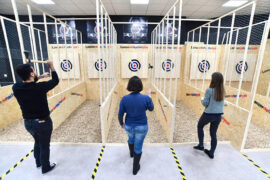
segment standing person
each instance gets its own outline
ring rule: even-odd
[[[212,74],[212,79],[210,85],[210,86],[206,91],[205,96],[201,101],[202,105],[206,107],[205,108],[204,112],[200,118],[197,127],[198,133],[199,145],[193,147],[195,149],[204,151],[212,160],[214,158],[214,154],[217,144],[217,139],[216,135],[218,128],[219,125],[221,121],[224,108],[224,101],[225,93],[223,76],[220,72],[216,72]],[[203,129],[206,124],[210,123],[211,148],[210,150],[204,149],[204,133]]]
[[[16,98],[20,106],[24,120],[25,127],[28,132],[32,135],[35,141],[34,148],[34,155],[36,162],[37,168],[42,167],[42,173],[44,174],[52,170],[57,165],[54,163],[50,164],[49,157],[50,159],[50,141],[53,128],[52,121],[50,117],[50,113],[48,105],[47,96],[47,92],[54,88],[59,82],[58,76],[51,61],[47,61],[47,64],[50,69],[52,73],[52,79],[45,82],[41,82],[37,83],[38,79],[46,77],[50,77],[48,73],[38,77],[34,71],[33,67],[29,64],[24,64],[16,66],[16,72],[20,77],[23,81],[13,85],[13,91]]]
[[[139,93],[143,90],[143,85],[141,80],[138,76],[134,76],[129,80],[127,88],[128,91],[132,93],[123,97],[120,103],[119,113],[118,116],[120,124],[126,131],[128,135],[128,142],[130,153],[130,157],[134,157],[133,164],[133,174],[136,175],[140,168],[140,164],[139,163],[141,158],[142,152],[142,148],[144,140],[148,131],[148,126],[146,112],[147,110],[152,111],[154,110],[154,106],[151,97]],[[125,123],[123,121],[123,117],[126,112]]]

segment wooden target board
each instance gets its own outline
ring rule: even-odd
[[[252,81],[253,79],[254,74],[256,65],[257,55],[255,54],[248,54],[247,57],[245,65],[245,67],[243,62],[244,60],[244,55],[243,53],[239,53],[235,54],[232,53],[228,59],[229,59],[228,66],[228,70],[226,79],[229,81],[229,80],[234,81],[240,81],[241,71],[244,70],[243,76],[243,80],[246,81]]]
[[[207,53],[199,52],[195,52],[191,54],[190,72],[190,79],[211,79],[211,75],[215,72],[214,64],[215,66],[215,53]],[[216,63],[217,65],[217,62]]]
[[[133,76],[137,76],[141,78],[147,78],[148,76],[148,52],[138,52],[140,53],[134,52],[122,52],[121,55],[121,77],[124,78],[130,78]]]
[[[175,78],[180,77],[180,65],[179,65],[181,61],[181,55],[179,52],[175,53],[168,53],[167,56],[165,52],[160,52],[155,54],[155,75],[156,78],[171,78],[169,77]],[[177,72],[177,68],[179,68],[178,70]],[[177,63],[179,64],[176,64]]]
[[[78,52],[74,52],[74,53],[69,52],[67,53],[63,53],[57,54],[59,53],[53,53],[53,61],[54,67],[55,67],[59,77],[63,79],[74,78],[79,79],[80,77],[80,69],[79,56]]]
[[[97,53],[93,52],[87,52],[88,71],[88,78],[99,78],[99,71],[101,70],[102,77],[107,78],[109,78],[111,74],[109,73],[110,69],[109,68],[111,67],[110,63],[107,59],[106,57],[99,59]]]

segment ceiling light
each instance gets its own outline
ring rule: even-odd
[[[149,4],[149,0],[130,0],[130,3],[133,4]]]
[[[32,0],[34,3],[39,4],[56,4],[51,0]]]
[[[238,7],[248,2],[248,0],[229,0],[229,1],[223,4],[222,6],[225,7]]]

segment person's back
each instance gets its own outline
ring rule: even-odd
[[[47,65],[48,65],[52,73],[52,79],[48,81],[37,83],[39,77],[35,74],[33,67],[29,64],[18,65],[16,69],[16,73],[20,76],[23,81],[13,85],[13,89],[14,95],[18,102],[20,106],[24,120],[25,127],[28,132],[32,135],[35,141],[34,148],[34,155],[36,162],[36,167],[42,167],[42,174],[46,173],[52,170],[57,165],[54,163],[51,164],[49,160],[50,156],[50,141],[53,128],[53,124],[50,115],[47,98],[47,92],[55,87],[59,83],[59,79],[51,61],[47,61]],[[46,74],[40,77],[49,77],[48,73]]]
[[[213,88],[209,88],[206,90],[205,97],[202,101],[202,104],[206,107],[204,112],[210,114],[222,114],[224,109],[224,100],[218,101],[215,100],[214,91],[214,89]]]
[[[152,111],[154,110],[154,106],[152,100],[149,96],[141,94],[140,93],[143,89],[143,85],[141,79],[136,76],[129,79],[127,90],[131,92],[130,94],[123,97],[120,103],[119,111],[118,116],[120,125],[125,129],[128,135],[128,141],[130,152],[130,157],[134,157],[133,166],[133,174],[136,175],[140,168],[140,164],[139,164],[142,153],[142,149],[144,140],[148,131],[148,126],[146,112],[147,110]],[[124,125],[123,118],[124,114],[126,114],[125,121]]]
[[[56,72],[52,72],[52,80],[45,82],[35,83],[37,82],[21,82],[14,84],[12,90],[13,88],[14,95],[16,98],[21,108],[24,120],[25,119],[26,119],[44,118],[48,116],[50,112],[49,111],[47,97],[47,92],[57,85],[59,81]]]
[[[133,126],[140,125],[147,125],[147,120],[146,111],[148,110],[152,111],[154,108],[151,98],[148,96],[135,92],[133,93],[132,93],[123,97],[121,102],[120,105],[120,113],[126,112],[125,123],[125,124]]]
[[[195,145],[193,149],[202,150],[212,159],[214,158],[214,154],[217,144],[217,139],[216,134],[220,123],[222,118],[221,116],[224,112],[224,96],[225,94],[223,74],[216,72],[212,74],[212,76],[209,88],[205,91],[205,96],[201,101],[202,104],[205,108],[204,112],[200,118],[198,123],[197,128],[199,143],[196,147]],[[210,123],[211,148],[210,150],[206,149],[204,149],[204,133],[203,129],[206,124]]]

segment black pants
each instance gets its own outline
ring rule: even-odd
[[[202,148],[204,145],[203,141],[204,139],[204,132],[203,130],[204,126],[210,123],[210,129],[211,143],[211,147],[210,152],[213,156],[217,145],[217,139],[216,135],[218,128],[219,125],[221,121],[221,114],[211,114],[203,113],[199,120],[197,127],[198,132],[199,144]]]
[[[48,117],[43,119],[39,119],[25,120],[25,127],[28,132],[32,135],[35,141],[34,148],[34,155],[36,162],[37,166],[41,164],[42,168],[42,170],[46,170],[49,168],[50,164],[49,157],[50,159],[50,144],[51,136],[53,128],[52,121],[50,117]]]

